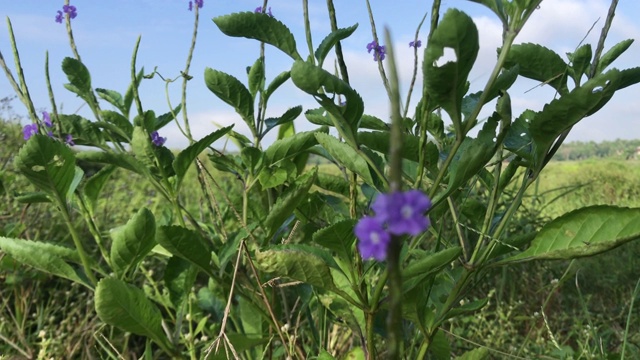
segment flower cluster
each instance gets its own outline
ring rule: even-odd
[[[66,14],[70,19],[74,19],[77,15],[77,10],[75,6],[71,5],[64,5],[62,11],[58,10],[56,15],[55,20],[58,23],[62,23],[63,21],[64,14]]]
[[[406,235],[417,236],[429,227],[430,221],[424,214],[431,206],[431,201],[425,194],[418,190],[411,190],[404,192],[397,192],[386,194],[379,194],[372,206],[376,216],[365,216],[355,225],[354,232],[359,241],[358,246],[361,256],[365,259],[373,258],[379,261],[386,260],[387,246],[391,240],[391,235]]]
[[[368,44],[367,43],[367,48],[368,52],[374,51],[373,55],[374,57],[374,61],[381,61],[385,59],[386,50],[384,46],[379,45],[375,40]]]
[[[31,123],[33,124],[28,124],[23,127],[24,140],[29,140],[31,137],[39,132],[39,127],[38,123]],[[56,138],[51,130],[52,126],[53,128],[53,123],[50,116],[48,112],[42,112],[43,118],[42,120],[47,129],[47,135],[52,138]],[[73,138],[71,134],[67,134],[64,141],[66,144],[71,146],[75,145]]]
[[[260,6],[256,8],[254,12],[257,13],[263,13],[263,8],[264,7]],[[271,7],[269,7],[266,12],[270,17],[273,17],[273,15],[271,11]]]
[[[150,135],[152,142],[154,145],[159,147],[163,145],[166,142],[167,138],[165,137],[160,137],[158,131],[153,131]]]
[[[204,0],[195,0],[195,4],[199,9],[203,7],[203,4]],[[188,6],[189,11],[192,11],[193,7],[193,1],[189,1],[189,8]]]
[[[422,43],[421,40],[415,40],[417,41],[412,41],[409,43],[409,47],[413,47],[417,49],[417,48],[421,47]]]

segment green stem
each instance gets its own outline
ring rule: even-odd
[[[81,212],[98,247],[105,262],[111,267],[111,263],[109,253],[104,245],[97,225],[96,224],[94,215],[92,211],[90,211],[81,195],[79,193],[77,197]]]
[[[183,119],[187,137],[191,143],[195,142],[191,133],[190,126],[187,114],[187,84],[191,77],[188,75],[196,43],[198,31],[199,17],[199,7],[195,5],[195,20],[190,49],[189,50],[186,63],[185,68],[182,75],[183,76],[182,91],[182,101],[181,99]]]
[[[71,19],[69,15],[65,15],[66,20],[65,23],[70,42],[70,46],[75,57],[78,61],[82,61],[81,60],[74,38],[71,26]],[[65,5],[69,5],[70,4],[70,0],[65,0]]]
[[[379,58],[377,62],[378,64],[378,68],[385,88],[389,97],[390,101],[392,101],[392,95],[389,83],[382,62]],[[380,45],[373,16],[373,14],[369,0],[366,0],[366,3],[372,32],[373,38],[376,44]],[[389,43],[387,43],[387,49],[392,45]]]
[[[90,265],[88,255],[85,250],[81,240],[73,224],[66,204],[63,199],[58,199],[58,205],[69,230],[75,246],[86,274],[88,278],[91,282],[94,287],[96,286],[98,282],[93,273]]]
[[[26,106],[33,122],[38,122],[38,117],[35,108],[31,99],[21,64],[20,58],[11,22],[7,17],[9,36],[13,53],[17,76],[20,83],[20,90],[16,91],[24,105]],[[2,63],[8,78],[13,81],[12,83],[15,89],[16,84],[3,59]]]
[[[344,58],[340,41],[338,41],[335,46],[336,56],[342,79],[349,85],[349,77],[346,64]],[[327,4],[331,26],[331,30],[334,31],[338,29],[335,8],[332,0],[327,0]]]
[[[308,46],[309,54],[309,60],[314,66],[316,62],[315,60],[311,33],[308,6],[308,0],[303,0],[303,13],[306,41]]]

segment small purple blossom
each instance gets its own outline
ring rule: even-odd
[[[157,131],[153,131],[150,135],[152,141],[155,146],[161,146],[165,143],[167,138],[165,137],[160,137],[159,133]]]
[[[45,111],[42,113],[43,117],[43,123],[49,128],[53,126],[50,116],[48,112]]]
[[[431,201],[425,194],[418,190],[410,190],[405,192],[397,192],[386,194],[380,194],[376,199],[372,207],[376,214],[376,219],[382,224],[386,224],[388,233],[399,235],[406,234],[416,236],[427,229],[430,224],[429,219],[424,214],[431,206]]]
[[[74,146],[75,144],[73,140],[73,138],[71,134],[67,134],[65,137],[65,144],[69,145],[70,146]]]
[[[417,48],[421,47],[422,43],[421,40],[415,40],[417,41],[412,41],[409,43],[409,47],[413,47],[417,49]]]
[[[374,51],[373,55],[374,57],[374,61],[381,61],[385,59],[386,51],[385,46],[380,46],[375,40],[368,44],[367,43],[367,48],[368,52]]]
[[[263,9],[262,6],[260,6],[256,8],[254,12],[257,13],[263,13]],[[267,14],[271,17],[273,17],[273,15],[271,11],[271,7],[268,7],[266,14]]]
[[[24,140],[28,140],[34,135],[38,133],[38,124],[36,123],[31,123],[33,124],[28,124],[23,127],[23,130]]]
[[[204,0],[195,0],[195,4],[198,9],[199,7],[199,9],[203,7],[203,4]],[[188,10],[192,12],[193,6],[194,1],[189,1],[189,5]]]
[[[55,20],[57,23],[62,23],[65,14],[71,19],[75,19],[77,16],[77,9],[75,6],[71,5],[64,5],[62,9],[62,11],[58,10],[56,15]]]
[[[386,258],[388,245],[391,240],[391,236],[384,229],[379,221],[373,217],[364,217],[355,225],[354,232],[359,241],[358,242],[358,249],[363,259],[368,259],[372,258],[383,262]]]

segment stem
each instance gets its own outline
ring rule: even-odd
[[[187,114],[187,103],[186,99],[187,93],[187,83],[191,77],[188,75],[193,55],[195,48],[198,30],[199,18],[199,7],[195,5],[195,19],[193,33],[192,37],[191,44],[188,54],[185,68],[182,75],[183,76],[182,91],[182,101],[181,99],[183,119],[187,137],[191,143],[195,142],[191,133],[190,126]]]
[[[344,58],[340,41],[338,41],[335,46],[336,56],[342,79],[349,85],[349,77],[346,64]],[[331,26],[331,30],[334,31],[338,29],[335,8],[332,0],[327,0],[327,4]]]
[[[388,283],[389,293],[389,312],[387,321],[388,335],[388,359],[403,359],[403,331],[402,304],[403,300],[402,291],[401,252],[403,243],[401,237],[393,236],[387,250]],[[389,29],[385,28],[385,40],[387,44],[390,74],[390,82],[389,93],[391,101],[391,114],[392,122],[391,127],[389,156],[390,170],[390,192],[397,192],[402,190],[402,164],[403,126],[400,105],[400,99],[399,82],[393,46]]]
[[[69,15],[65,13],[66,22],[65,20],[66,30],[67,31],[69,38],[70,42],[70,46],[75,57],[78,61],[81,61],[81,59],[76,46],[71,26],[71,19]],[[70,1],[71,0],[65,0],[65,5],[69,5]]]
[[[87,253],[84,248],[80,238],[74,226],[73,226],[69,212],[65,202],[61,199],[58,199],[58,204],[64,219],[65,223],[66,223],[71,235],[85,272],[94,287],[97,285],[97,280],[92,272]]]
[[[390,86],[384,68],[382,64],[382,60],[378,59],[377,61],[380,74],[383,81],[383,84],[388,94],[390,100],[391,102],[392,96]],[[376,44],[380,45],[378,37],[371,7],[369,0],[366,0],[366,3],[370,21],[372,32],[373,38]],[[391,44],[388,44],[389,48]]]
[[[11,22],[8,17],[7,19],[10,40],[13,52],[14,60],[16,68],[17,75],[20,82],[20,90],[16,92],[19,94],[23,103],[28,109],[33,122],[37,122],[38,118],[32,101],[30,96],[26,81],[24,76],[24,72],[22,68],[19,54]],[[13,79],[10,72],[4,63],[4,60],[2,60],[2,64],[9,79],[14,81],[12,83],[15,89],[17,85]]]
[[[309,60],[314,66],[316,62],[314,54],[310,24],[308,8],[308,0],[302,0],[303,8],[303,13],[306,41],[308,46],[309,54]]]

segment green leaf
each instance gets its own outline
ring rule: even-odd
[[[367,129],[383,131],[389,131],[391,126],[380,119],[374,116],[368,115],[364,114],[366,115],[362,115],[361,120],[359,127],[361,129]]]
[[[276,250],[256,251],[256,265],[264,272],[275,276],[288,278],[306,283],[321,288],[328,290],[335,290],[335,286],[330,269],[324,259],[312,253],[298,249],[289,248],[291,249]]]
[[[66,202],[72,194],[75,189],[72,187],[76,173],[75,158],[73,153],[66,145],[47,136],[39,135],[32,136],[20,150],[15,160],[16,168],[33,184],[39,189],[45,192],[50,196],[57,200],[58,204]]]
[[[526,110],[515,120],[509,128],[506,136],[504,140],[504,144],[505,148],[523,158],[531,161],[533,158],[533,141],[529,132],[529,125],[536,116],[537,114],[531,110]]]
[[[59,114],[58,117],[64,133],[68,133],[73,135],[73,139],[76,145],[81,145],[94,146],[105,145],[104,137],[101,131],[95,123],[90,121],[87,119],[77,115],[67,115]]]
[[[491,159],[495,152],[496,145],[494,140],[496,128],[498,123],[493,115],[485,124],[476,139],[466,138],[463,142],[450,166],[449,185],[449,192],[464,184],[481,170]]]
[[[462,254],[462,249],[456,246],[451,248],[445,249],[433,254],[430,254],[419,259],[412,260],[406,268],[402,272],[402,276],[405,281],[417,277],[424,278],[439,271],[456,259]]]
[[[264,102],[266,103],[270,96],[285,82],[291,77],[290,72],[291,71],[284,71],[275,77],[268,86],[264,93]]]
[[[389,154],[390,136],[388,132],[358,132],[358,142],[373,150],[377,151],[383,154]],[[401,154],[404,159],[410,160],[415,162],[419,162],[419,145],[420,139],[413,135],[407,134],[403,134],[403,144]]]
[[[350,87],[346,82],[318,66],[299,60],[293,63],[291,71],[291,77],[293,82],[298,88],[315,97],[318,102],[331,114],[338,123],[341,128],[341,134],[347,130],[346,136],[354,136],[364,111],[364,104],[362,99],[357,92]],[[334,94],[339,94],[344,95],[346,102],[346,106],[339,106],[334,103],[333,99],[328,96]]]
[[[179,104],[174,108],[172,112],[171,111],[161,115],[156,118],[153,127],[152,131],[161,129],[175,119],[175,115],[176,117],[180,112],[183,104]]]
[[[143,207],[123,226],[115,229],[111,231],[110,235],[113,240],[110,251],[111,265],[119,274],[126,274],[130,269],[135,268],[138,264],[151,250],[156,245],[155,238],[156,225],[154,216],[149,210]]]
[[[590,206],[573,211],[553,220],[541,229],[531,243],[530,247],[521,253],[504,260],[503,263],[539,259],[571,259],[599,254],[633,240],[640,238],[640,208],[625,208],[610,206]]]
[[[571,62],[571,70],[572,76],[576,86],[580,86],[580,83],[583,75],[588,74],[591,62],[592,55],[592,49],[590,44],[585,44],[576,49],[575,53],[567,53],[568,57]]]
[[[274,143],[265,150],[265,156],[266,164],[270,165],[295,156],[318,144],[315,134],[321,131],[326,132],[326,129],[321,129],[316,131],[302,132],[293,135],[273,142]]]
[[[597,66],[596,75],[601,73],[614,61],[623,53],[627,50],[634,41],[634,39],[627,39],[618,43],[601,56],[598,62]]]
[[[236,78],[223,72],[209,68],[205,68],[205,82],[210,91],[227,104],[231,105],[247,124],[249,128],[255,130],[254,117],[253,97],[247,88]]]
[[[137,73],[135,82],[132,81],[127,90],[124,97],[124,109],[123,115],[128,118],[130,111],[134,98],[134,88],[138,88],[141,82],[144,75],[144,67]]]
[[[440,330],[433,336],[431,345],[429,348],[430,353],[433,355],[434,360],[451,360],[451,345],[444,332],[445,331]]]
[[[348,181],[343,177],[324,173],[325,172],[319,172],[315,182],[315,185],[325,191],[335,194],[341,195],[348,198],[350,191],[350,185]]]
[[[164,272],[163,279],[168,290],[171,302],[177,310],[184,301],[185,301],[195,281],[197,273],[196,268],[188,261],[176,256],[172,256],[168,261]]]
[[[351,171],[357,174],[368,184],[374,186],[374,181],[368,163],[355,149],[345,143],[341,142],[336,138],[327,134],[317,133],[315,136],[318,141],[329,154],[333,157],[335,161],[343,165]]]
[[[91,78],[88,70],[84,64],[78,60],[67,56],[62,63],[62,70],[67,76],[70,83],[77,91],[76,93],[85,100],[92,95]]]
[[[567,71],[568,66],[557,53],[547,48],[537,44],[529,43],[512,45],[505,62],[505,67],[509,67],[518,65],[520,75],[543,83],[548,84],[561,93],[565,93],[567,89],[565,72]]]
[[[258,58],[251,67],[248,74],[248,84],[250,93],[254,99],[258,91],[264,89],[265,78],[265,74],[264,63],[263,58]]]
[[[350,27],[337,29],[333,31],[325,37],[318,47],[315,52],[315,56],[318,61],[318,65],[321,67],[326,57],[333,47],[340,41],[345,39],[351,35],[357,28],[359,24],[356,24]]]
[[[95,90],[99,97],[103,99],[108,102],[119,110],[124,113],[125,111],[123,99],[122,95],[119,92],[112,90],[100,88],[96,88]]]
[[[73,281],[88,286],[88,282],[84,281],[85,275],[80,272],[80,268],[69,264],[69,260],[77,265],[81,263],[77,252],[73,249],[47,243],[31,241],[23,239],[17,239],[4,237],[0,237],[0,249],[17,261],[21,263],[35,268],[41,271]]]
[[[225,35],[235,37],[242,37],[256,40],[267,43],[276,47],[295,60],[301,59],[301,56],[297,53],[295,38],[289,29],[280,21],[266,14],[250,12],[241,12],[217,17],[212,20]]]
[[[195,231],[179,226],[160,226],[156,232],[156,241],[172,254],[188,261],[202,269],[208,275],[212,276],[212,272],[210,264],[211,258],[211,252],[207,247],[203,239]]]
[[[215,141],[228,133],[232,129],[234,125],[230,125],[230,126],[219,129],[206,136],[183,150],[178,154],[173,162],[173,167],[175,171],[177,180],[176,179],[175,188],[179,189],[188,169],[193,162],[199,155],[201,153]]]
[[[460,356],[455,359],[457,360],[484,360],[489,359],[489,349],[485,347],[481,347],[468,351],[467,351]]]
[[[139,161],[131,155],[122,153],[115,153],[100,151],[84,151],[76,153],[76,157],[80,160],[97,163],[111,164],[138,174],[144,175],[149,173],[146,167]]]
[[[285,159],[272,166],[262,168],[258,175],[258,179],[263,189],[267,189],[282,185],[287,182],[290,178],[294,178],[297,174],[297,169],[294,163],[290,159]]]
[[[289,108],[282,116],[275,118],[269,118],[265,119],[266,128],[261,135],[262,138],[265,135],[273,128],[277,126],[293,122],[302,112],[302,106],[295,106],[297,107]]]
[[[92,213],[94,212],[97,202],[99,196],[102,190],[107,182],[109,178],[113,173],[116,167],[111,165],[103,168],[95,174],[90,177],[86,182],[82,189],[83,194],[88,207]]]
[[[95,307],[97,315],[105,323],[135,334],[148,337],[165,348],[171,348],[162,329],[162,316],[157,306],[150,301],[142,290],[115,278],[104,278],[97,284],[95,295]]]
[[[536,147],[535,160],[538,167],[542,165],[543,160],[548,150],[559,135],[587,116],[606,104],[618,88],[620,79],[620,72],[614,69],[591,79],[581,86],[545,105],[543,109],[531,122],[529,126],[529,131]]]
[[[355,241],[354,228],[357,220],[347,219],[333,224],[321,229],[314,233],[312,238],[314,242],[336,253],[341,258],[347,261],[351,262],[353,255],[353,245]]]
[[[279,197],[264,221],[264,225],[267,233],[266,239],[271,239],[276,232],[285,221],[289,217],[293,214],[293,212],[303,200],[307,197],[309,190],[314,183],[317,172],[317,168],[313,169],[315,170],[309,171],[298,177],[288,191],[283,196]]]
[[[448,113],[455,127],[459,129],[462,121],[461,116],[461,109],[462,99],[467,89],[467,78],[479,52],[478,31],[473,21],[467,14],[455,9],[449,9],[445,14],[433,33],[425,51],[425,58],[423,64],[424,80],[425,88],[432,99]],[[436,63],[445,53],[446,49],[453,50],[455,54],[455,59],[440,66]]]

